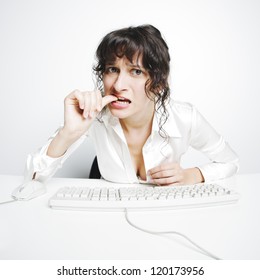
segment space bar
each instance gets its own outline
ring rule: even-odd
[[[150,209],[157,209],[168,208],[172,209],[177,208],[187,208],[194,207],[211,206],[232,203],[236,201],[236,199],[232,199],[225,196],[216,199],[216,197],[204,199],[198,198],[199,199],[191,198],[182,199],[164,200],[136,200],[126,201],[128,200],[120,201],[97,201],[65,199],[50,199],[49,204],[50,207],[55,209],[94,210],[123,210],[124,208],[131,209],[143,209],[141,210]]]

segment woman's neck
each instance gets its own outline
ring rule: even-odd
[[[147,111],[147,109],[142,112],[139,113],[141,114],[137,114],[128,118],[122,119],[119,120],[123,130],[124,130],[124,132],[128,133],[134,130],[144,130],[151,129],[153,121],[154,113],[155,110],[154,107],[150,107]]]

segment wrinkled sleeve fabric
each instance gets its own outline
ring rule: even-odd
[[[207,156],[211,162],[207,164],[201,166],[197,166],[201,171],[203,175],[205,182],[213,181],[225,178],[234,175],[238,171],[239,167],[239,160],[237,155],[231,148],[221,135],[218,134],[215,130],[198,111],[195,107],[193,107],[192,114],[192,125],[191,134],[190,145],[197,150],[198,150]]]
[[[66,159],[78,148],[85,139],[86,135],[81,136],[77,141],[72,144],[63,156],[56,158],[48,157],[47,152],[48,148],[51,142],[58,133],[62,127],[60,127],[48,140],[46,144],[41,148],[33,154],[28,155],[25,168],[24,181],[26,182],[30,181],[35,175],[35,179],[41,182],[45,182],[54,175],[59,168],[61,168]]]

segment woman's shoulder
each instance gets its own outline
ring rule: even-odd
[[[188,102],[183,101],[175,100],[171,98],[169,101],[168,107],[168,111],[170,111],[175,114],[187,114],[189,115],[193,113],[195,107],[194,106],[194,105]]]

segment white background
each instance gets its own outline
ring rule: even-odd
[[[260,1],[254,0],[173,0],[147,1],[133,0],[129,1],[115,0],[106,1],[68,0],[37,1],[29,0],[0,0],[0,127],[1,131],[0,144],[0,174],[22,175],[27,154],[34,152],[45,143],[47,139],[63,121],[63,101],[65,96],[74,89],[89,90],[93,88],[92,71],[95,50],[102,37],[109,31],[131,25],[150,23],[160,29],[169,46],[172,60],[171,78],[172,94],[174,99],[192,102],[216,129],[223,135],[240,157],[240,173],[250,173],[259,172],[260,144],[260,100],[259,96],[260,34]],[[93,145],[88,139],[71,157],[57,174],[59,176],[86,177],[94,155]],[[191,150],[184,159],[183,166],[195,164],[206,159]]]

